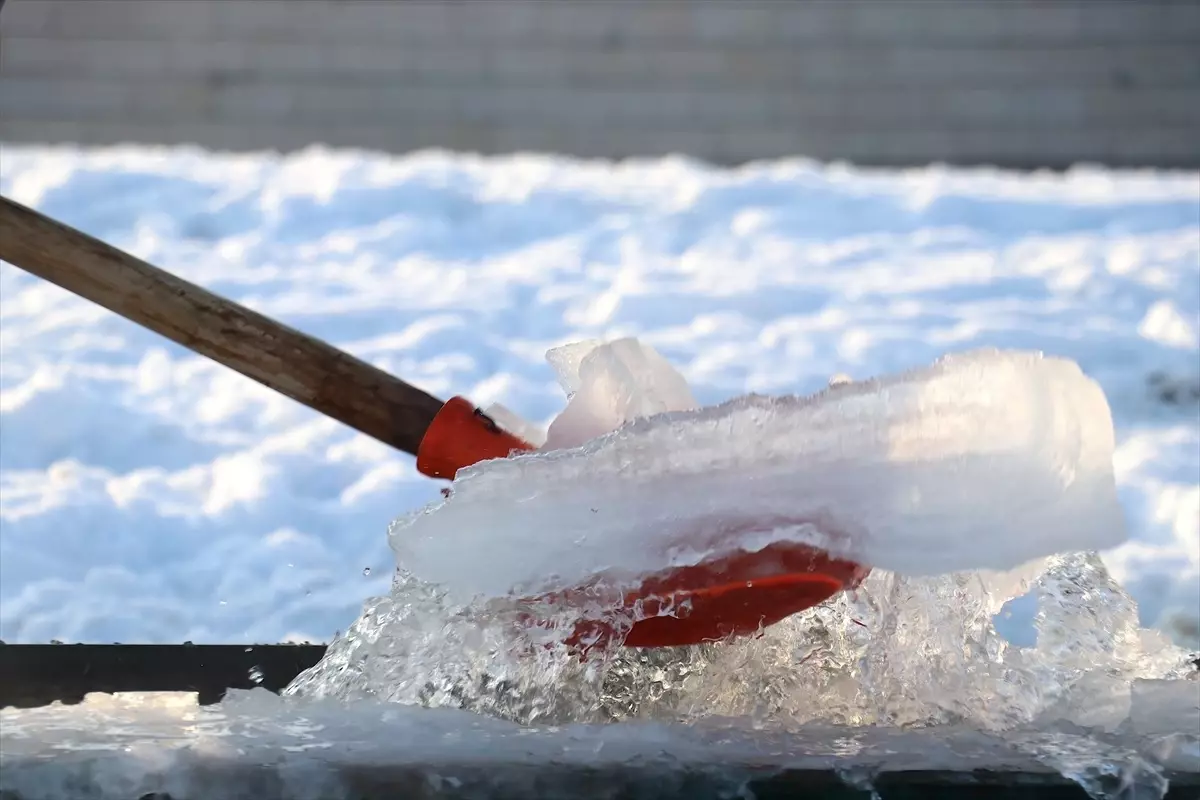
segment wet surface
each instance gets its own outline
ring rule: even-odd
[[[198,707],[194,695],[90,696],[82,705],[4,711],[0,717],[0,788],[6,799],[75,798],[325,798],[688,797],[830,797],[892,797],[1085,798],[1111,785],[1131,787],[1136,798],[1192,798],[1200,796],[1200,739],[1187,715],[1166,721],[1171,733],[1141,732],[1132,721],[1111,732],[1074,727],[1043,728],[992,733],[952,725],[919,730],[819,725],[755,727],[750,721],[712,719],[693,725],[636,722],[532,728],[451,709],[428,709],[367,702],[345,704],[281,699],[264,690],[236,692],[218,706]]]

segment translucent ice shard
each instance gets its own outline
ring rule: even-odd
[[[394,524],[390,538],[401,568],[463,600],[550,591],[576,586],[598,577],[629,586],[644,575],[737,550],[756,551],[775,541],[800,541],[894,572],[920,576],[975,569],[1005,570],[1054,553],[1110,548],[1126,538],[1112,471],[1113,427],[1104,392],[1071,361],[1028,352],[978,351],[945,357],[931,366],[888,377],[837,385],[811,397],[742,397],[714,407],[671,411],[691,399],[681,378],[662,377],[652,356],[634,343],[600,346],[562,361],[580,366],[564,383],[575,389],[572,403],[587,395],[587,424],[606,418],[620,427],[571,447],[565,443],[591,435],[577,427],[543,452],[484,463],[460,474],[450,499]],[[591,379],[608,382],[606,391],[588,390]]]
[[[546,356],[558,374],[560,384],[570,397],[567,407],[551,424],[546,442],[548,448],[573,447],[613,430],[632,420],[665,412],[695,409],[697,404],[684,378],[658,352],[630,337],[605,344],[592,340],[564,346],[550,351]]]

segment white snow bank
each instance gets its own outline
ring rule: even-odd
[[[1200,174],[1086,169],[1050,174],[934,167],[893,172],[788,160],[721,170],[671,158],[617,164],[538,156],[484,158],[444,153],[389,155],[310,150],[284,155],[210,154],[191,148],[20,148],[0,143],[0,193],[350,352],[439,396],[466,395],[490,410],[500,403],[545,427],[563,400],[541,356],[563,342],[633,336],[654,346],[682,372],[701,406],[746,393],[808,394],[839,372],[861,378],[926,365],[943,353],[989,347],[1042,351],[1072,359],[1104,388],[1117,427],[1116,476],[1131,540],[1102,556],[1137,601],[1142,621],[1200,648],[1200,317]],[[8,264],[0,263],[0,638],[8,642],[328,641],[357,616],[365,598],[388,593],[394,554],[382,533],[393,518],[437,498],[440,485],[418,474],[409,458]]]
[[[668,567],[695,563],[739,549],[754,552],[778,540],[808,543],[877,567],[913,576],[978,569],[1008,569],[1053,553],[1111,548],[1126,540],[1113,474],[1114,429],[1104,393],[1074,362],[1033,353],[982,350],[945,357],[928,367],[870,381],[839,384],[811,397],[746,396],[712,407],[682,411],[694,404],[684,381],[660,355],[630,339],[591,348],[582,358],[552,356],[572,397],[565,412],[551,425],[550,450],[484,463],[460,474],[449,499],[394,524],[390,537],[400,567],[465,599],[568,589],[601,574],[621,584]],[[568,446],[601,426],[619,428],[574,447]]]

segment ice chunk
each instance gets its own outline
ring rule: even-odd
[[[588,339],[553,348],[546,353],[546,359],[554,369],[560,385],[569,399],[580,389],[580,372],[582,360],[593,351],[604,344],[600,339]]]
[[[1142,630],[1140,636],[1110,635],[1137,609],[1092,553],[1046,558],[1007,574],[972,572],[910,578],[876,569],[859,588],[781,621],[758,636],[677,648],[616,648],[583,661],[519,621],[519,603],[492,602],[456,607],[437,589],[398,572],[390,596],[369,602],[358,620],[331,643],[322,661],[287,689],[290,697],[365,700],[461,709],[525,724],[649,720],[750,719],[756,725],[823,723],[901,727],[967,724],[989,730],[1078,726],[1121,730],[1130,716],[1130,684],[1143,678],[1200,688],[1191,655],[1154,631]],[[1024,647],[1009,646],[992,625],[992,611],[1005,596],[1032,581],[1042,639]],[[1144,704],[1132,721],[1153,734],[1179,728],[1178,713],[1158,721],[1160,704]],[[1168,743],[1175,758],[1193,744]],[[1075,630],[1077,648],[1063,635]]]
[[[1040,651],[1061,653],[1053,659],[1067,669],[1084,672],[1117,655],[1139,652],[1140,639],[1136,604],[1109,573],[1097,553],[1072,553],[1049,559],[1046,572],[1038,582],[1039,610],[1037,615],[1038,647]]]
[[[1200,738],[1200,680],[1178,679],[1174,680],[1149,679],[1134,681],[1131,688],[1132,696],[1131,725],[1138,734],[1167,734],[1185,733]]]
[[[590,341],[551,350],[547,357],[558,373],[560,383],[569,396],[568,405],[550,426],[545,447],[553,449],[574,447],[613,430],[633,420],[665,412],[695,409],[697,404],[684,378],[656,351],[632,338],[625,338],[606,344]]]
[[[978,573],[978,577],[987,593],[989,614],[999,613],[1007,602],[1026,593],[1036,579],[1046,571],[1047,558],[1036,558],[1015,568],[1007,570],[997,570],[981,569]]]
[[[881,568],[916,576],[975,569],[1005,570],[1053,553],[1111,548],[1126,539],[1111,466],[1114,438],[1110,410],[1102,390],[1071,361],[1028,352],[976,351],[946,357],[926,368],[830,388],[812,397],[742,397],[714,407],[641,416],[683,401],[685,386],[661,373],[655,355],[633,343],[592,349],[579,363],[577,391],[560,421],[558,449],[487,462],[460,473],[450,499],[396,523],[389,535],[400,566],[462,600],[567,589],[599,576],[625,585],[670,566],[692,564],[738,549],[754,551],[779,540],[809,543]],[[626,423],[575,448],[562,442],[584,439],[602,419]],[[622,389],[596,405],[602,387]]]

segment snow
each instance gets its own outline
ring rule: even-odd
[[[657,349],[684,376],[698,406],[711,406],[745,393],[811,394],[840,372],[856,380],[923,367],[943,355],[991,347],[1038,351],[1074,361],[1104,389],[1115,426],[1114,475],[1131,540],[1104,551],[1104,560],[1137,601],[1141,620],[1190,643],[1200,640],[1200,191],[1197,173],[1114,172],[1088,167],[1060,175],[937,168],[886,172],[786,160],[725,171],[678,159],[615,164],[530,156],[487,159],[438,152],[399,157],[315,149],[294,155],[215,155],[189,149],[119,148],[87,151],[4,146],[0,191],[199,284],[327,340],[442,397],[463,393],[485,407],[497,402],[544,427],[564,405],[545,351],[572,342],[633,336]],[[409,459],[8,265],[0,265],[0,637],[7,641],[231,642],[326,639],[353,620],[366,597],[386,594],[394,560],[385,533],[391,520],[437,500],[439,485],[418,475]]]
[[[451,497],[398,523],[390,533],[398,563],[419,579],[439,585],[458,601],[570,590],[601,577],[629,588],[658,571],[789,541],[816,546],[836,556],[911,576],[983,569],[1005,571],[1051,554],[1112,548],[1127,540],[1113,477],[1113,425],[1103,391],[1071,362],[1023,352],[975,351],[948,357],[920,371],[832,388],[811,398],[748,396],[696,411],[685,382],[660,355],[631,338],[591,349],[578,363],[563,359],[563,386],[576,391],[550,428],[549,448],[567,447],[483,463],[459,474]]]

